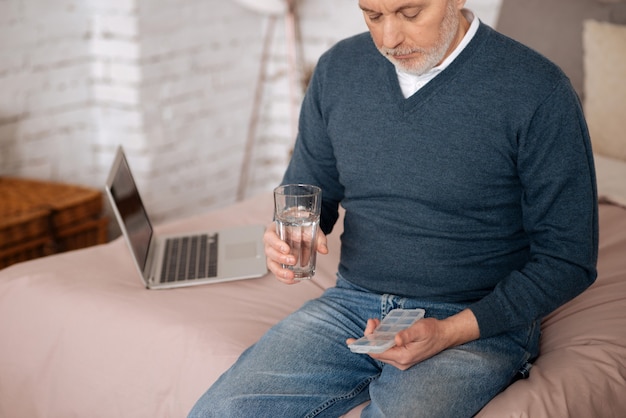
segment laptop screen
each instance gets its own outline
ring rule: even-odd
[[[150,241],[153,234],[153,229],[148,217],[125,157],[123,154],[119,165],[110,185],[110,190],[116,206],[124,224],[128,239],[140,268],[145,271],[149,248]]]

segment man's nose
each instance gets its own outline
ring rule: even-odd
[[[383,25],[383,47],[390,48],[395,48],[401,44],[404,38],[402,31],[401,23],[394,18],[390,18],[385,21]]]

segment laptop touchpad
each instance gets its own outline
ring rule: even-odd
[[[258,255],[256,242],[252,242],[234,243],[225,245],[225,260],[236,260],[241,259],[256,258]]]

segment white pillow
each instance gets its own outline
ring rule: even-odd
[[[626,161],[626,26],[591,20],[585,20],[583,24],[584,78],[585,102],[584,107],[593,146],[595,153]]]
[[[594,156],[599,200],[602,202],[608,202],[622,206],[626,208],[626,161],[595,154]]]

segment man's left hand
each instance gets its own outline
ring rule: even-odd
[[[398,333],[395,337],[395,346],[382,353],[376,354],[368,354],[373,358],[402,370],[406,370],[414,365],[435,355],[448,348],[468,342],[479,338],[479,328],[476,319],[471,310],[467,309],[459,313],[443,320],[432,318],[426,318],[419,320],[408,328]],[[369,319],[363,335],[370,335],[381,321],[377,319]],[[346,341],[347,345],[354,342],[355,338],[351,338]]]

